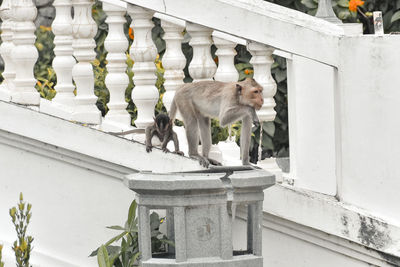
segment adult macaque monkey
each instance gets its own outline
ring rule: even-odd
[[[164,152],[170,152],[167,148],[168,142],[172,140],[174,143],[175,150],[176,151],[172,152],[180,155],[184,155],[184,153],[179,150],[179,144],[178,140],[177,135],[172,129],[173,125],[173,120],[170,120],[169,116],[165,114],[159,113],[154,119],[154,123],[144,129],[136,129],[130,130],[123,132],[110,132],[111,134],[116,135],[125,135],[135,133],[145,133],[146,139],[145,143],[146,145],[146,151],[149,152],[151,151],[153,146],[152,143],[152,137],[157,136],[162,143],[161,148]]]
[[[213,160],[208,157],[211,145],[211,141],[210,118],[218,117],[221,125],[223,127],[238,120],[242,119],[242,125],[240,142],[243,165],[249,165],[249,153],[252,122],[259,123],[255,110],[259,110],[263,104],[262,86],[258,84],[253,78],[248,78],[241,82],[230,82],[206,81],[185,84],[177,90],[171,106],[170,113],[171,121],[175,118],[176,113],[178,108],[183,118],[185,126],[189,150],[189,156],[198,159],[203,166],[208,166],[209,163],[219,165],[221,164]],[[199,155],[197,149],[199,142],[199,130],[202,146],[202,156]]]

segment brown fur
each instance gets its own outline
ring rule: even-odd
[[[253,79],[247,79],[241,82],[232,82],[228,83],[215,81],[207,81],[185,84],[177,90],[171,106],[170,115],[171,119],[174,119],[178,109],[183,117],[185,125],[189,148],[189,156],[198,159],[202,165],[207,166],[209,162],[216,164],[220,164],[208,158],[209,151],[211,146],[211,141],[210,118],[219,118],[220,122],[223,127],[238,120],[242,120],[241,142],[242,154],[242,162],[245,166],[249,164],[249,151],[252,121],[259,122],[254,109],[259,110],[263,104],[262,87]],[[197,150],[199,134],[202,142],[202,157],[198,154]]]

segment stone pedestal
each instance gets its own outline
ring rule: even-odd
[[[138,173],[127,176],[125,180],[125,185],[137,193],[136,196],[139,207],[139,247],[142,256],[140,265],[144,267],[165,266],[216,266],[235,267],[244,266],[261,267],[263,259],[261,254],[262,224],[262,204],[264,197],[263,190],[275,184],[275,177],[264,170],[242,167],[218,167],[205,171],[181,173],[168,173],[160,174],[149,172]],[[152,258],[149,213],[149,209],[165,209],[167,216],[167,237],[175,243],[175,247],[170,247],[166,254]],[[233,213],[237,204],[248,206],[248,223],[247,242],[247,251],[233,251],[232,244],[232,222],[228,213]]]

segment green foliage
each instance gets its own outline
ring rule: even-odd
[[[127,222],[125,222],[124,226],[110,226],[106,228],[114,230],[123,231],[111,239],[91,253],[90,256],[97,256],[99,267],[126,267],[137,266],[138,262],[137,261],[140,254],[138,244],[138,219],[136,216],[137,205],[135,199],[131,204],[129,209]],[[151,242],[153,252],[158,252],[165,251],[165,244],[174,245],[164,234],[161,238],[162,233],[159,230],[160,224],[166,219],[164,218],[160,219],[157,213],[153,212],[150,216]],[[120,246],[110,245],[120,240],[121,240]]]
[[[0,267],[4,267],[4,262],[2,262],[2,252],[3,246],[4,245],[0,244]]]
[[[19,204],[18,202],[17,207],[13,207],[8,211],[12,219],[12,223],[14,224],[18,239],[14,243],[12,248],[14,251],[16,259],[17,267],[29,267],[29,261],[32,248],[33,236],[26,236],[26,231],[32,215],[31,211],[32,205],[23,201],[23,195],[24,194],[20,193]]]
[[[54,35],[52,32],[50,27],[40,26],[35,33],[37,37],[35,45],[39,53],[39,57],[34,67],[34,74],[37,80],[36,88],[40,94],[42,98],[50,100],[56,95],[56,90],[55,92],[54,86],[56,83],[56,77],[54,69],[52,67],[52,62],[54,58]]]

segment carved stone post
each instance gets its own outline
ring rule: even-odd
[[[30,105],[39,105],[40,101],[40,95],[35,88],[36,80],[33,71],[34,65],[38,57],[38,51],[34,45],[36,37],[34,34],[36,28],[33,22],[37,14],[37,9],[31,0],[12,0],[12,16],[14,21],[13,36],[14,47],[10,53],[16,67],[15,81],[14,79],[15,90],[12,92],[11,101],[16,103]]]
[[[182,51],[181,46],[182,41],[183,37],[182,33],[186,25],[185,21],[180,20],[166,15],[157,14],[157,17],[161,19],[161,25],[164,29],[165,33],[163,37],[166,43],[166,49],[162,59],[162,63],[165,70],[164,75],[165,80],[164,85],[166,92],[164,93],[163,100],[164,105],[168,111],[169,111],[176,89],[183,84],[184,74],[183,69],[186,63],[185,57]]]
[[[125,53],[128,48],[128,41],[125,36],[123,29],[126,20],[124,16],[126,12],[126,8],[123,8],[103,2],[103,9],[107,15],[106,23],[107,22],[109,26],[108,35],[104,43],[105,48],[108,52],[107,57],[108,64],[107,65],[108,73],[105,79],[105,82],[110,94],[110,101],[108,105],[109,110],[102,124],[102,129],[104,130],[117,131],[131,129],[131,118],[126,109],[127,105],[125,98],[125,91],[129,83],[128,77],[126,73],[126,57]]]
[[[56,17],[52,24],[52,29],[55,36],[54,41],[55,47],[54,49],[55,57],[53,61],[53,67],[57,76],[57,83],[55,87],[57,94],[52,100],[54,102],[67,105],[72,108],[75,96],[73,92],[75,87],[72,82],[72,69],[76,62],[72,55],[73,55],[72,42],[73,42],[72,33],[72,26],[71,6],[72,8],[71,0],[55,0],[53,4],[56,9]]]
[[[277,87],[276,83],[271,74],[271,67],[274,61],[272,55],[274,48],[263,44],[253,42],[249,42],[247,46],[248,50],[252,55],[250,62],[253,66],[254,70],[254,78],[263,88],[264,104],[261,109],[257,112],[260,122],[261,127],[265,121],[274,121],[276,114],[274,108],[276,104],[274,98],[273,98],[276,93]],[[273,173],[277,176],[277,181],[281,181],[282,177],[282,172],[274,160],[272,165],[270,161],[271,160],[267,160],[268,164],[268,168],[265,168]],[[259,161],[261,165],[262,163],[261,159],[262,153],[262,128],[260,132]]]
[[[129,52],[133,58],[134,62],[133,68],[134,76],[133,78],[135,86],[132,92],[132,99],[136,106],[138,111],[138,115],[135,123],[138,128],[144,128],[153,122],[154,113],[154,109],[159,97],[159,92],[155,85],[157,78],[155,73],[156,71],[155,61],[157,54],[157,50],[152,40],[152,35],[151,30],[154,25],[151,19],[152,19],[154,12],[132,5],[128,5],[128,12],[132,19],[131,27],[133,28],[135,36],[134,41]]]
[[[194,82],[205,80],[211,80],[215,73],[217,68],[215,63],[211,55],[210,47],[212,46],[211,34],[213,30],[209,28],[188,22],[186,29],[192,38],[189,43],[193,48],[193,57],[191,62],[189,66],[189,72]]]
[[[13,31],[12,33],[13,23],[11,9],[12,0],[3,0],[0,10],[0,16],[3,21],[1,27],[2,32],[1,35],[2,43],[0,47],[0,53],[3,59],[5,67],[3,74],[4,79],[0,87],[0,100],[7,101],[11,101],[11,95],[14,90],[15,69],[13,60],[12,59],[12,50],[14,49],[14,45],[12,41],[13,37]]]
[[[74,17],[72,27],[73,36],[74,38],[72,46],[74,50],[73,54],[78,62],[72,69],[72,75],[77,87],[77,94],[75,100],[75,107],[72,119],[73,120],[83,123],[94,124],[100,124],[101,120],[101,114],[95,105],[97,98],[94,94],[94,77],[93,68],[91,63],[95,58],[96,55],[94,49],[96,45],[94,39],[93,39],[97,31],[97,26],[92,17],[91,13],[94,2],[93,0],[72,0],[74,11]]]
[[[265,189],[275,184],[275,176],[263,170],[250,170],[245,167],[241,170],[233,170],[228,167],[217,168],[213,172],[181,173],[162,173],[140,172],[126,176],[124,183],[128,188],[134,191],[138,203],[139,249],[142,256],[140,260],[140,266],[146,267],[163,266],[200,266],[204,267],[225,266],[246,266],[263,267],[262,248],[262,206]],[[174,240],[175,248],[175,254],[159,254],[154,259],[151,250],[151,241],[149,209],[163,209],[168,211],[166,221],[173,217],[170,227],[174,230],[168,232],[168,240]],[[248,215],[249,229],[247,240],[251,241],[249,245],[250,249],[244,256],[242,251],[233,251],[233,242],[232,221],[229,217],[228,208],[234,205],[248,205],[252,207],[252,212]]]

